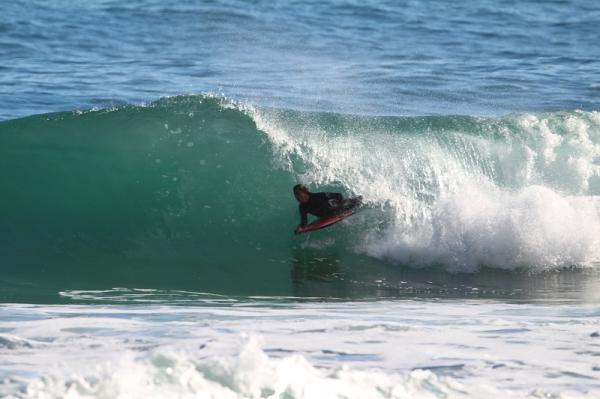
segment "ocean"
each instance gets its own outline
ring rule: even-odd
[[[5,4],[0,19],[0,268],[0,398],[594,398],[600,396],[600,44],[600,5],[585,1],[376,1],[223,1],[93,0],[87,2],[19,0]],[[364,204],[356,214],[324,230],[294,236],[300,213],[291,188],[301,182],[313,190],[363,196]]]

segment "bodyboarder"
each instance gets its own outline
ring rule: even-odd
[[[301,219],[300,224],[294,232],[298,233],[300,229],[306,226],[308,221],[308,214],[314,215],[321,219],[332,217],[349,210],[361,204],[362,197],[344,199],[340,193],[326,192],[311,193],[305,185],[298,184],[293,187],[293,192],[295,197],[299,203],[299,210]]]

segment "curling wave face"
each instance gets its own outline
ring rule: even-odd
[[[456,117],[375,117],[265,109],[204,95],[166,98],[145,106],[40,115],[0,123],[0,172],[3,184],[0,250],[4,275],[60,281],[66,278],[83,283],[129,284],[186,288],[188,283],[215,292],[225,289],[238,293],[289,293],[289,267],[308,258],[328,258],[324,263],[435,266],[451,271],[476,271],[482,267],[535,271],[594,265],[600,258],[600,113],[576,112],[516,114],[498,118]],[[290,188],[298,181],[312,184],[312,189],[332,189],[363,196],[368,207],[345,224],[302,242],[291,234],[299,216]]]

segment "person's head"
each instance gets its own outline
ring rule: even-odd
[[[308,188],[304,185],[302,184],[298,184],[293,187],[293,192],[296,199],[301,203],[308,202],[310,195]]]

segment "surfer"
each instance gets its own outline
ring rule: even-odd
[[[305,185],[298,184],[293,187],[293,192],[295,197],[299,203],[299,208],[301,219],[300,225],[296,228],[295,232],[298,232],[300,228],[307,226],[307,216],[309,213],[316,216],[321,219],[331,217],[360,205],[362,197],[344,199],[340,193],[326,192],[311,193]]]

